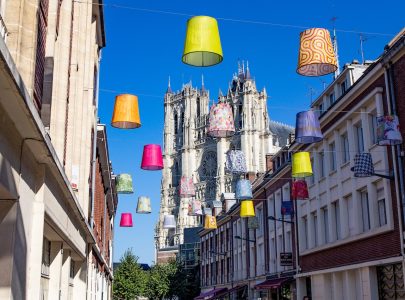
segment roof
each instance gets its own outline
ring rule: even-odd
[[[282,147],[286,145],[290,134],[294,133],[295,129],[291,126],[283,123],[271,120],[270,120],[269,124],[269,128],[270,132],[276,136],[277,138],[273,140],[273,144],[274,142],[275,144],[278,139],[279,146]]]

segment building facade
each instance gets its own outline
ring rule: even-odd
[[[164,165],[161,192],[161,199],[160,216],[156,226],[156,234],[155,238],[157,253],[156,261],[161,262],[166,260],[177,252],[178,245],[183,243],[183,232],[184,228],[200,226],[200,218],[188,216],[188,205],[191,198],[180,198],[178,191],[181,176],[192,177],[196,188],[196,199],[200,199],[204,206],[210,207],[213,201],[221,198],[222,193],[233,192],[238,177],[225,173],[225,158],[228,150],[237,149],[245,152],[248,172],[253,178],[258,173],[264,173],[266,169],[265,155],[271,153],[275,153],[280,146],[286,143],[287,138],[290,127],[276,122],[270,121],[267,109],[267,94],[265,89],[258,91],[249,69],[242,66],[234,76],[226,95],[219,94],[218,101],[229,103],[233,110],[236,134],[230,138],[214,139],[207,135],[209,111],[209,93],[202,82],[201,89],[194,88],[191,83],[184,85],[181,91],[174,93],[170,87],[170,83],[164,98],[165,111],[164,134]],[[175,215],[178,228],[169,230],[163,228],[163,221],[166,214]]]
[[[102,48],[105,44],[104,25],[101,1],[43,0],[3,0],[0,4],[0,123],[0,170],[0,229],[3,241],[0,246],[2,256],[0,278],[0,299],[107,299],[108,292],[96,294],[90,291],[95,279],[88,270],[92,268],[89,258],[93,252],[100,257],[108,258],[105,248],[99,248],[95,237],[96,227],[92,208],[95,190],[98,89],[98,78]]]

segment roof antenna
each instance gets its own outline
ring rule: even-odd
[[[360,49],[362,60],[362,64],[364,64],[365,63],[364,54],[363,42],[367,41],[366,40],[366,39],[362,33],[360,33]]]
[[[340,68],[338,50],[338,44],[337,40],[335,24],[337,19],[337,17],[332,17],[331,21],[333,25],[333,42],[332,40],[335,55],[336,59],[337,68],[334,74],[334,79],[336,79],[339,75],[341,71]]]

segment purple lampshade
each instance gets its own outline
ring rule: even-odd
[[[320,142],[323,138],[323,135],[321,131],[319,121],[317,116],[316,116],[314,111],[305,111],[297,113],[296,117],[295,140],[297,143],[304,144],[308,144]]]

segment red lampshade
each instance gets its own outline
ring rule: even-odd
[[[130,213],[123,213],[121,214],[120,227],[133,227],[132,214]]]
[[[298,200],[305,200],[309,198],[309,194],[307,184],[305,180],[295,180],[292,185],[292,189],[291,194],[292,192],[292,198]]]
[[[142,161],[141,165],[141,169],[146,170],[159,170],[163,169],[163,162],[162,153],[160,145],[154,144],[149,144],[144,146]]]

